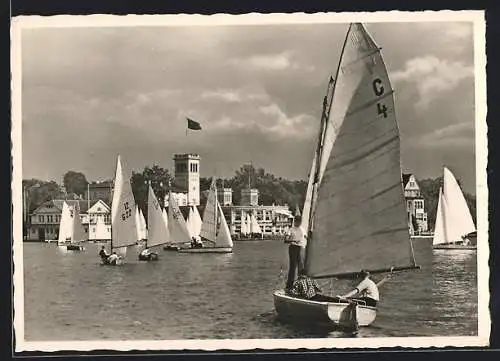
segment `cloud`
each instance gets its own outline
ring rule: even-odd
[[[404,69],[393,73],[391,77],[395,82],[410,82],[414,83],[418,91],[420,97],[419,101],[414,105],[418,108],[426,109],[432,101],[438,97],[440,93],[448,92],[456,87],[464,79],[473,77],[474,73],[473,67],[465,64],[464,62],[441,59],[434,56],[425,56],[408,60],[405,65]]]
[[[305,114],[301,114],[291,117],[286,114],[277,104],[271,104],[269,105],[260,107],[259,110],[262,114],[274,121],[274,125],[266,126],[267,131],[273,132],[283,137],[293,137],[310,138],[313,133],[313,123],[315,119],[313,116]]]
[[[475,143],[474,140],[474,124],[470,121],[465,123],[452,124],[442,128],[435,130],[413,139],[410,141],[413,146],[429,148],[473,148]]]
[[[294,70],[314,71],[315,67],[311,65],[304,65],[295,60],[292,51],[285,51],[277,54],[254,55],[246,58],[234,58],[229,60],[229,63],[238,67],[243,67],[248,69],[273,71]]]

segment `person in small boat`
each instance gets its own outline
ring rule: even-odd
[[[158,254],[154,252],[151,252],[150,249],[146,248],[139,254],[140,259],[151,260],[156,257],[158,256]]]
[[[379,301],[379,292],[378,287],[374,281],[370,279],[370,274],[367,270],[362,270],[359,275],[361,282],[357,285],[355,289],[342,296],[339,296],[340,299],[348,299],[354,301],[360,301],[368,306],[376,307],[376,306]],[[360,295],[357,297],[351,297],[356,295]]]
[[[119,259],[120,257],[115,253],[117,252],[114,252],[110,255],[109,255],[107,259],[107,263],[112,264],[116,264],[116,263]]]
[[[99,251],[99,256],[100,256],[102,260],[106,262],[108,259],[110,255],[107,252],[104,245],[103,247],[102,245],[100,252]]]
[[[291,231],[291,234],[285,239],[285,243],[289,243],[289,268],[287,281],[285,290],[290,290],[294,284],[296,271],[299,271],[296,273],[301,274],[304,268],[303,254],[304,254],[306,243],[306,236],[301,226],[301,216],[297,214],[294,218],[294,226]]]
[[[315,280],[307,276],[305,270],[301,269],[299,273],[298,279],[294,282],[292,288],[288,292],[288,294],[295,297],[307,299],[314,300],[322,298],[320,294],[321,290],[319,286]]]

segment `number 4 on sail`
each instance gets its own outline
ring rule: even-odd
[[[380,50],[362,24],[356,23],[349,26],[335,80],[331,79],[324,102],[317,147],[313,160],[300,227],[307,236],[304,269],[296,284],[305,283],[303,276],[314,285],[314,279],[331,279],[352,278],[364,273],[368,290],[376,299],[372,303],[360,298],[351,298],[359,289],[339,298],[320,294],[311,297],[307,292],[301,296],[291,290],[277,290],[274,294],[274,302],[277,313],[282,318],[319,325],[353,327],[370,325],[376,319],[378,292],[376,285],[365,277],[369,274],[392,274],[392,272],[419,268],[415,262],[408,226],[401,175],[400,156],[400,138],[394,108],[393,91]]]

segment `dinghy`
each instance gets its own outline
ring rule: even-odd
[[[81,243],[89,239],[81,222],[78,202],[75,203],[74,207],[70,207],[64,200],[61,216],[58,240],[58,246],[61,250],[72,251],[83,251],[84,247]]]
[[[111,238],[111,253],[115,252],[119,257],[116,259],[101,258],[101,262],[105,265],[111,265],[113,266],[122,264],[128,247],[136,245],[136,224],[134,215],[135,201],[129,179],[125,177],[122,167],[120,154],[118,155],[115,176],[112,204],[112,211],[111,215],[112,219]]]
[[[439,197],[436,215],[433,240],[433,249],[444,250],[477,250],[476,237],[476,229],[468,206],[461,189],[454,175],[448,168],[444,167],[443,186],[439,191]]]
[[[164,250],[173,251],[177,251],[184,247],[188,247],[191,242],[191,238],[189,230],[187,224],[175,198],[169,189],[168,208],[168,225],[169,233],[170,237],[169,242],[164,248]]]
[[[417,269],[409,233],[400,163],[400,141],[394,106],[393,91],[380,50],[362,24],[354,23],[349,26],[335,80],[331,78],[323,105],[323,109],[316,151],[313,159],[302,217],[302,226],[308,237],[305,258],[305,271],[310,278],[335,280],[354,278],[364,269],[373,274],[389,275],[395,272]],[[373,323],[377,315],[377,308],[325,295],[316,301],[287,295],[284,289],[274,291],[274,306],[280,318],[316,326],[325,326],[333,328],[367,326]]]
[[[148,228],[147,232],[148,236],[145,242],[145,250],[149,250],[152,248],[168,243],[169,239],[169,233],[166,222],[164,220],[162,210],[150,184],[149,183],[148,196]],[[139,254],[139,260],[148,261],[153,261],[158,260],[158,253],[154,252],[151,252],[145,256],[144,251]]]
[[[184,249],[180,249],[179,252],[186,253],[232,253],[233,244],[229,228],[226,221],[220,205],[217,198],[217,192],[215,180],[213,177],[212,181],[207,199],[207,203],[203,213],[203,221],[200,233],[200,235],[204,245],[200,248],[195,247]]]

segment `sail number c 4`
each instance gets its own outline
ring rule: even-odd
[[[123,221],[124,221],[130,217],[132,213],[132,211],[129,206],[129,202],[125,202],[124,205],[124,211],[121,216]]]
[[[385,92],[385,90],[383,86],[382,80],[378,78],[377,78],[373,80],[372,85],[373,90],[375,95],[379,97],[383,95]],[[387,118],[387,106],[381,102],[377,102],[377,114],[379,115],[383,115],[384,118]]]

